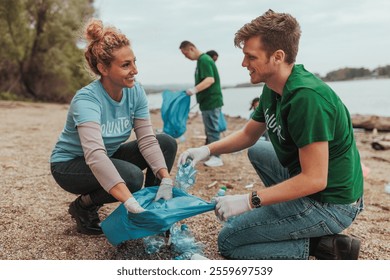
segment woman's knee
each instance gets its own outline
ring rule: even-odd
[[[133,192],[140,190],[143,186],[144,180],[144,174],[140,168],[133,166],[129,166],[128,168],[124,168],[128,170],[123,170],[123,167],[121,174],[120,174],[126,185],[129,189],[132,193]]]
[[[177,149],[177,143],[175,139],[171,136],[167,134],[157,134],[156,137],[162,150],[166,150],[172,153],[175,153],[176,155]]]
[[[177,143],[175,139],[169,135],[165,134],[157,134],[156,137],[159,143],[161,149],[163,153],[165,161],[167,165],[169,171],[170,171],[172,167],[175,160],[176,155],[178,147],[177,148]]]

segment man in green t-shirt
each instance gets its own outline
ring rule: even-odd
[[[360,240],[340,233],[351,225],[363,208],[363,178],[359,153],[356,146],[349,112],[335,92],[327,85],[300,65],[295,64],[301,32],[299,24],[290,14],[278,13],[269,10],[243,27],[235,35],[235,45],[243,49],[244,57],[242,64],[249,72],[251,83],[265,83],[259,104],[251,118],[243,129],[221,140],[199,148],[188,149],[179,157],[179,164],[191,156],[194,164],[211,154],[231,153],[248,148],[249,159],[262,180],[266,188],[247,194],[227,196],[216,198],[216,215],[223,220],[231,219],[221,231],[218,238],[219,250],[223,256],[233,259],[308,259],[310,255],[320,259],[358,259],[360,247]],[[265,131],[269,132],[270,142],[257,141]]]
[[[219,118],[221,117],[221,108],[223,105],[223,100],[219,75],[217,68],[213,59],[208,55],[198,50],[194,44],[188,41],[183,41],[179,48],[185,57],[191,60],[196,60],[197,64],[195,74],[195,86],[186,90],[187,96],[195,95],[201,111],[206,135],[206,145],[214,142],[220,140]],[[218,154],[214,154],[204,163],[206,166],[213,167],[222,166],[223,162]]]

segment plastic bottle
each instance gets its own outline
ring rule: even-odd
[[[390,182],[386,184],[384,188],[384,191],[388,194],[390,194]]]
[[[190,260],[194,254],[190,252],[186,252],[180,255],[175,257],[174,260]]]
[[[221,186],[217,193],[217,196],[225,196],[225,194],[227,190],[226,186]]]
[[[211,200],[212,203],[216,203],[215,197],[216,199],[216,197],[225,196],[227,190],[226,186],[221,186],[218,190],[216,194]]]
[[[179,142],[181,143],[186,141],[186,137],[184,135],[183,133],[183,135],[179,137]]]
[[[176,224],[172,226],[171,231],[170,241],[172,245],[175,252],[179,254],[178,256],[173,259],[178,260],[187,260],[191,259],[194,254],[198,254],[198,255],[202,253],[202,247],[200,243],[196,241],[194,237],[185,223],[180,226]]]
[[[148,236],[144,238],[143,239],[145,251],[148,254],[153,254],[158,252],[166,243],[165,237],[161,235],[151,235],[153,236]]]
[[[216,195],[216,196],[213,197],[211,201],[212,203],[216,203],[215,199],[216,197],[225,196],[227,189],[227,187],[225,186],[221,186]],[[223,222],[222,222],[225,227],[232,227],[231,222],[234,218],[235,217],[230,217],[227,221]]]
[[[174,246],[175,251],[179,252],[177,253],[182,253],[190,251],[197,250],[197,245],[195,239],[186,224],[182,224],[180,227],[175,230],[172,234],[172,243]]]
[[[186,252],[174,258],[174,260],[209,260],[209,259],[200,254],[196,253],[188,252]]]
[[[196,253],[192,255],[191,260],[209,260],[209,259],[202,255]]]
[[[187,192],[190,187],[194,185],[195,181],[195,176],[197,172],[191,164],[192,160],[193,159],[187,158],[187,160],[185,164],[180,165],[180,166],[177,172],[175,180],[175,186]]]

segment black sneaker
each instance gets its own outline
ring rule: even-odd
[[[334,234],[336,235],[332,235],[324,236],[320,237],[318,244],[313,252],[313,256],[320,260],[357,260],[359,255],[361,241],[357,239],[350,237],[346,235],[338,234]]]
[[[100,220],[97,212],[99,208],[98,206],[94,206],[89,208],[83,208],[80,204],[80,197],[79,197],[70,204],[68,212],[76,221],[77,225],[77,231],[80,233],[90,235],[97,235],[104,234],[100,226]]]

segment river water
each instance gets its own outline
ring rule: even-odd
[[[340,82],[328,82],[328,85],[336,92],[347,107],[351,114],[376,115],[390,117],[390,79],[370,79],[368,80],[342,81]],[[230,116],[240,116],[244,118],[248,118],[250,104],[252,99],[259,96],[262,90],[261,86],[257,87],[233,88],[223,89],[224,105],[221,111]],[[161,94],[148,94],[150,109],[161,108],[162,100]],[[196,104],[195,97],[191,97],[191,110],[195,111],[200,109]]]

